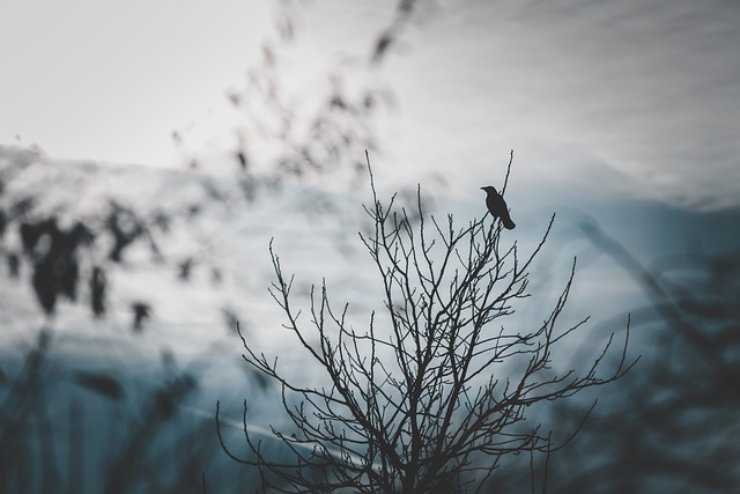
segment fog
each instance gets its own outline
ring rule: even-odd
[[[336,308],[347,302],[352,328],[366,329],[373,311],[384,311],[382,276],[357,234],[373,231],[364,207],[372,204],[366,149],[380,199],[414,211],[418,189],[426,212],[443,222],[449,213],[460,227],[486,214],[484,184],[502,189],[511,162],[505,197],[517,228],[501,231],[502,249],[515,245],[523,255],[535,250],[554,212],[554,228],[532,268],[528,297],[516,302],[506,328],[537,328],[556,303],[576,257],[576,276],[558,324],[565,328],[590,315],[593,319],[564,346],[552,370],[587,365],[612,332],[623,339],[629,312],[634,315],[630,358],[645,355],[634,379],[650,390],[679,383],[676,394],[689,396],[694,386],[659,355],[669,345],[678,357],[703,358],[697,339],[682,339],[688,320],[720,342],[720,362],[707,362],[694,374],[719,385],[701,401],[709,425],[737,404],[716,399],[737,358],[731,330],[737,308],[716,309],[734,296],[722,275],[736,268],[740,211],[740,39],[740,6],[729,1],[460,1],[409,2],[268,2],[224,0],[215,2],[68,2],[59,5],[14,1],[4,7],[0,88],[0,343],[0,411],[13,419],[0,432],[24,449],[14,459],[0,454],[0,474],[8,472],[5,488],[43,492],[55,477],[91,491],[143,492],[184,481],[193,492],[202,492],[206,476],[226,492],[254,473],[227,462],[207,423],[221,399],[227,428],[238,436],[242,398],[250,401],[250,422],[261,437],[270,437],[269,424],[291,427],[282,412],[279,389],[244,363],[242,337],[301,383],[325,383],[320,366],[310,365],[268,289],[276,278],[268,249],[271,243],[286,273],[295,273],[293,296],[309,329],[311,285],[325,282]],[[143,468],[147,455],[158,458],[170,435],[180,441],[205,438],[191,460],[200,466],[187,476],[176,461],[160,479]],[[26,439],[46,429],[45,414],[68,418],[50,452]],[[652,457],[696,451],[696,443],[680,435]],[[714,477],[721,488],[738,473],[727,467],[722,474],[691,473],[693,480]],[[543,406],[533,416],[572,422],[582,400],[557,419]],[[619,398],[635,390],[614,384],[610,411],[621,413]],[[564,463],[554,465],[554,489],[568,492],[567,476],[556,474]],[[596,428],[574,450],[592,448],[601,430]],[[733,437],[717,425],[706,429],[709,438]],[[576,455],[572,464],[585,470],[588,462]],[[102,454],[112,437],[121,447]],[[624,478],[615,467],[603,479]],[[723,465],[707,456],[700,465]],[[74,460],[79,444],[89,452]],[[617,449],[596,448],[606,458]],[[665,371],[671,379],[650,381]],[[70,470],[55,473],[56,462]]]

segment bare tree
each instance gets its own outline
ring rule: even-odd
[[[271,244],[270,248],[276,279],[270,292],[287,317],[286,327],[328,377],[327,385],[300,386],[278,369],[277,361],[257,352],[243,339],[246,362],[282,385],[283,406],[296,431],[272,431],[275,438],[293,452],[291,462],[273,460],[248,425],[246,400],[243,409],[243,428],[250,457],[240,458],[227,448],[220,430],[219,405],[215,417],[222,446],[234,460],[260,468],[265,485],[281,492],[332,492],[345,489],[355,492],[463,492],[481,485],[510,453],[549,453],[558,447],[526,411],[531,405],[565,398],[583,389],[608,383],[622,376],[631,367],[625,363],[627,336],[616,367],[604,375],[599,370],[613,340],[582,370],[557,370],[553,364],[554,351],[589,318],[560,331],[556,324],[568,298],[575,270],[575,259],[569,277],[555,305],[540,325],[528,330],[505,328],[501,322],[515,312],[515,304],[528,296],[529,267],[546,240],[555,219],[553,215],[539,243],[528,256],[520,256],[517,243],[505,240],[500,223],[485,216],[458,228],[449,214],[443,223],[425,213],[419,188],[414,212],[394,206],[395,195],[386,206],[379,200],[368,158],[373,204],[365,209],[375,226],[369,234],[359,234],[379,272],[385,309],[370,316],[365,330],[357,330],[348,320],[349,304],[337,309],[331,302],[325,282],[311,290],[310,331],[305,328],[290,299],[294,276],[286,276]]]

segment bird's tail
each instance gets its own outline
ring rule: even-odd
[[[508,217],[502,217],[501,220],[503,225],[506,229],[510,229],[510,230],[515,228],[515,223]]]

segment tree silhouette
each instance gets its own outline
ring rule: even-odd
[[[370,169],[373,204],[365,209],[375,226],[370,234],[359,234],[379,273],[385,310],[372,313],[364,331],[350,324],[348,303],[337,309],[330,301],[326,282],[311,289],[310,324],[319,341],[314,343],[290,300],[294,277],[286,276],[271,243],[270,250],[276,278],[270,292],[287,317],[286,327],[328,378],[328,383],[309,386],[298,385],[279,370],[276,360],[269,359],[244,341],[246,363],[282,385],[283,407],[295,429],[292,433],[273,430],[274,437],[293,452],[295,462],[274,460],[256,439],[247,422],[248,404],[244,401],[243,424],[249,457],[236,457],[225,444],[219,428],[219,436],[226,452],[235,460],[258,467],[263,474],[263,485],[281,492],[331,492],[348,487],[358,492],[460,492],[480,485],[508,455],[524,452],[547,454],[558,447],[527,411],[532,405],[563,399],[589,387],[602,385],[619,378],[631,367],[625,363],[626,339],[615,368],[603,375],[600,368],[612,344],[611,339],[583,371],[555,369],[553,354],[586,320],[561,330],[556,323],[566,303],[575,270],[575,264],[554,308],[537,327],[524,330],[503,327],[503,321],[514,313],[516,304],[528,296],[529,267],[546,240],[554,219],[553,215],[540,242],[528,256],[521,257],[516,242],[506,247],[501,241],[501,224],[478,218],[459,228],[450,214],[443,223],[425,213],[419,188],[417,194],[418,223],[410,221],[410,213],[394,206],[395,195],[387,206],[379,200]],[[220,403],[215,420],[219,426]]]

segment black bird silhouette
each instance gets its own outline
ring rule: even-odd
[[[493,186],[480,187],[487,193],[486,204],[490,213],[491,213],[494,218],[500,217],[501,221],[505,228],[509,229],[513,229],[515,225],[511,218],[505,201],[501,195],[496,190]]]

